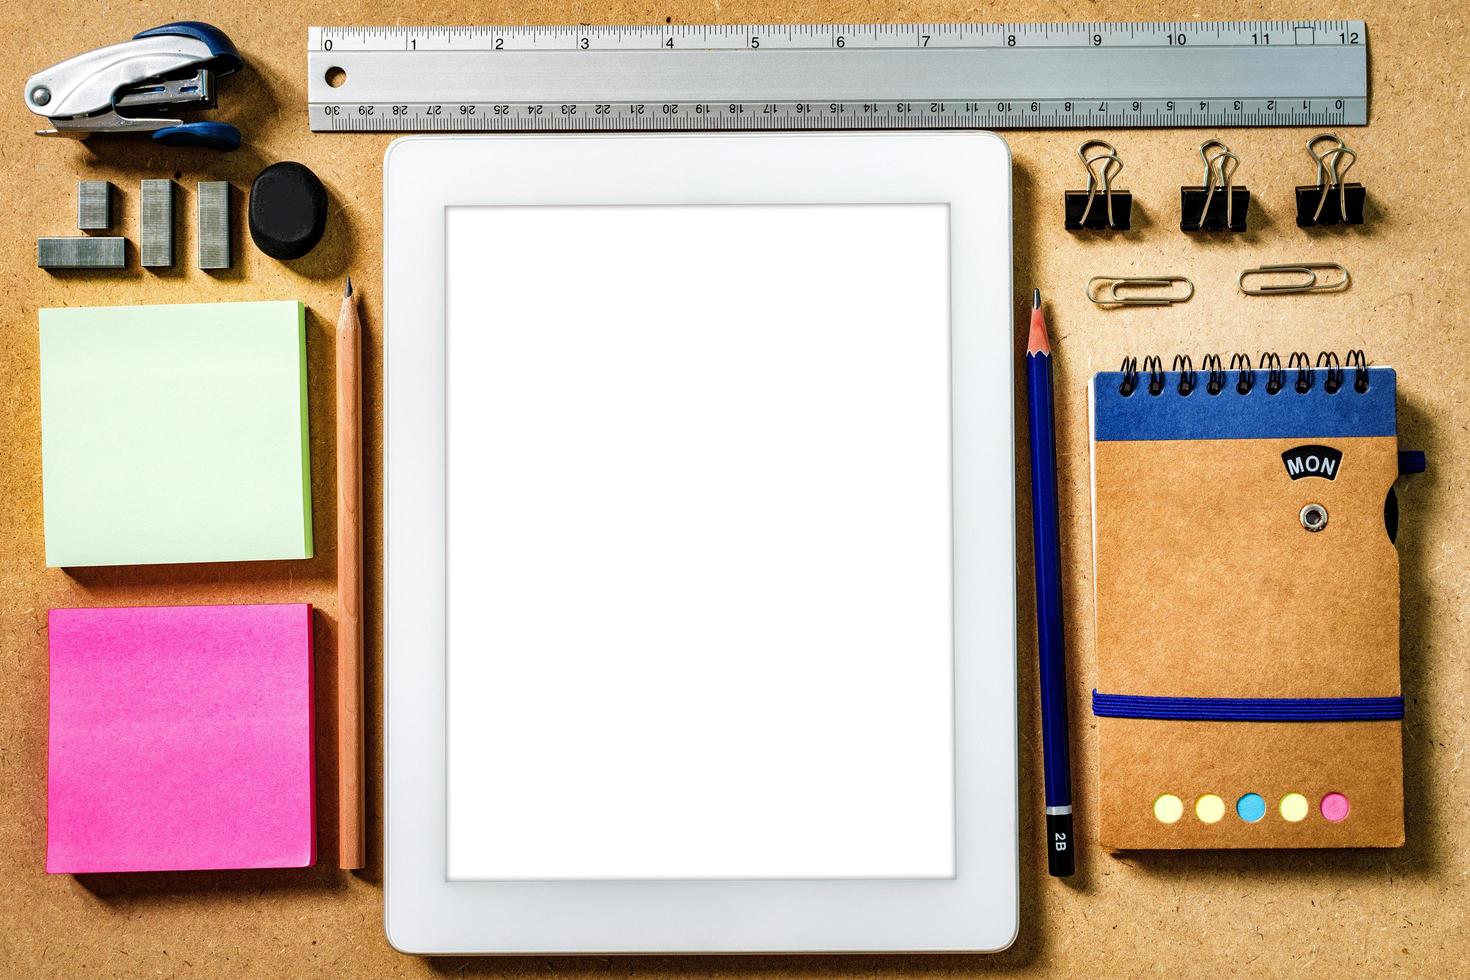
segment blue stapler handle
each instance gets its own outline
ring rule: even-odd
[[[195,21],[181,21],[163,25],[138,33],[135,39],[158,36],[178,36],[189,37],[204,43],[210,54],[210,58],[197,64],[196,68],[213,71],[220,76],[231,74],[243,67],[243,61],[233,43],[225,33],[212,25]],[[173,147],[194,146],[226,151],[237,149],[242,141],[239,131],[233,125],[209,121],[182,123],[155,131],[151,137],[160,144]]]
[[[152,135],[153,140],[163,145],[174,147],[196,146],[225,151],[236,150],[241,144],[241,134],[237,128],[229,124],[210,121],[199,121],[180,124],[155,131]]]
[[[159,26],[136,34],[133,39],[139,39],[156,36],[181,36],[193,38],[204,43],[211,53],[211,58],[198,64],[198,68],[213,71],[222,76],[238,71],[243,65],[243,61],[233,43],[225,33],[212,25],[195,21],[180,21]]]

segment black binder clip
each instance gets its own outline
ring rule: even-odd
[[[1128,231],[1131,226],[1132,194],[1126,190],[1113,191],[1112,180],[1124,167],[1114,147],[1102,140],[1089,140],[1079,147],[1078,154],[1088,174],[1088,182],[1086,191],[1068,191],[1064,193],[1064,229],[1071,231]],[[1098,148],[1104,151],[1088,157],[1089,148]],[[1097,200],[1100,189],[1103,200],[1100,206]]]
[[[1353,225],[1363,224],[1366,193],[1362,183],[1345,183],[1344,178],[1355,162],[1356,154],[1334,134],[1322,133],[1307,142],[1307,151],[1317,164],[1317,185],[1296,186],[1296,224],[1303,228],[1344,224]],[[1320,153],[1317,149],[1317,144],[1325,142],[1331,144]]]
[[[1188,233],[1209,232],[1246,232],[1250,197],[1248,188],[1232,186],[1232,178],[1240,159],[1222,142],[1213,138],[1200,146],[1200,156],[1204,163],[1203,186],[1181,186],[1181,231]]]

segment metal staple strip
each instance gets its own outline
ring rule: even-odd
[[[126,240],[121,237],[80,236],[76,237],[42,237],[37,240],[37,263],[39,268],[54,269],[120,269],[125,267]]]
[[[229,268],[232,262],[231,249],[230,205],[231,185],[226,181],[205,181],[199,183],[197,190],[197,255],[199,269],[216,270]]]
[[[141,265],[146,268],[173,266],[174,262],[174,182],[168,179],[146,179],[141,182],[140,225],[140,255]]]
[[[104,180],[80,180],[77,184],[77,226],[79,230],[90,231],[108,230],[112,225],[111,212],[112,184]]]

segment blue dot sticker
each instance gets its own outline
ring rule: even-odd
[[[1247,793],[1239,798],[1236,804],[1236,810],[1239,817],[1245,822],[1253,823],[1262,819],[1266,812],[1266,804],[1264,798],[1256,793]]]

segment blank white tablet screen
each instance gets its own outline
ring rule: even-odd
[[[945,204],[604,207],[454,207],[447,212],[448,878],[455,879],[921,878],[954,876],[949,219]]]

